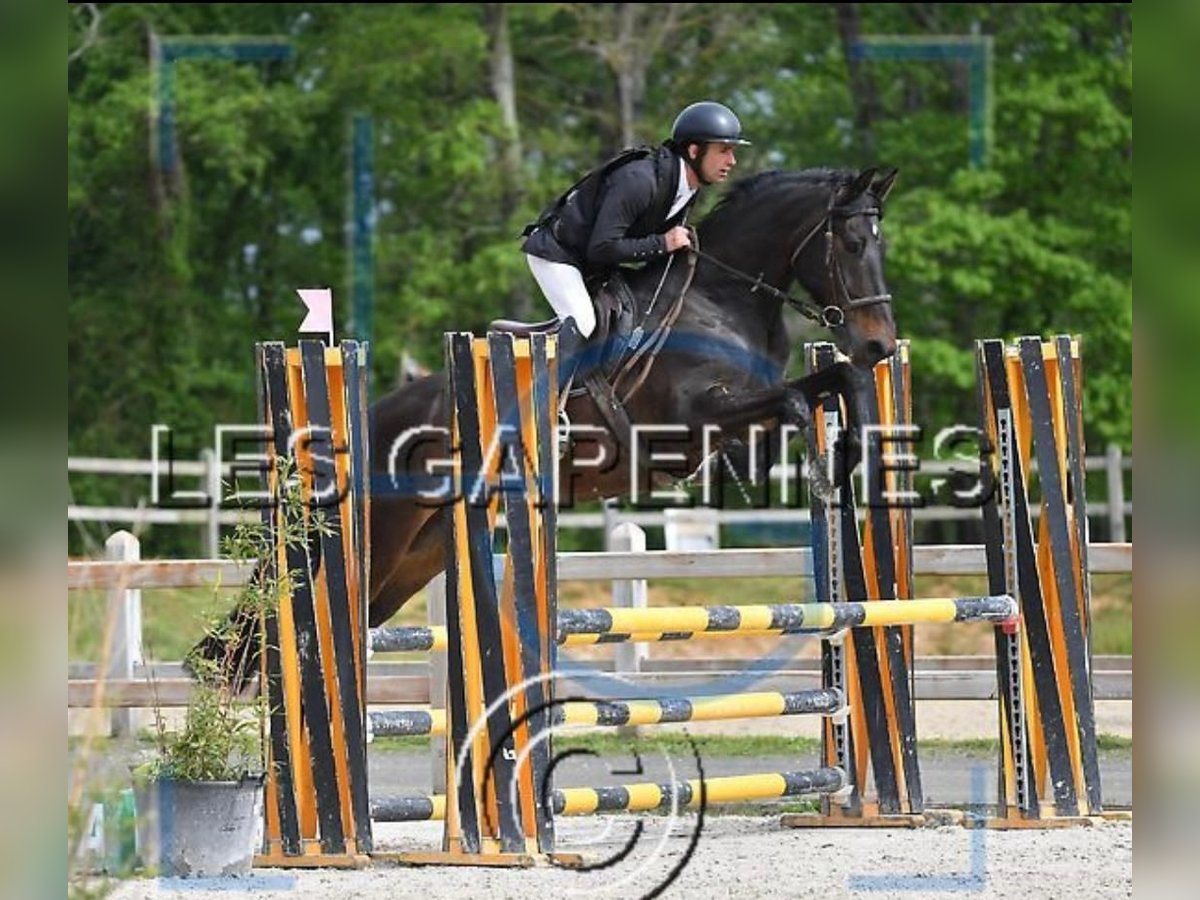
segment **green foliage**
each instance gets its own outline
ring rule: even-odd
[[[126,4],[103,7],[99,38],[68,64],[68,256],[69,454],[146,458],[153,423],[170,423],[183,459],[210,442],[214,423],[254,423],[252,342],[290,338],[302,317],[296,287],[331,284],[339,333],[348,335],[352,297],[351,120],[358,113],[374,121],[373,400],[392,386],[403,354],[439,368],[443,330],[483,328],[496,315],[550,315],[518,249],[519,229],[582,171],[620,147],[618,75],[634,75],[633,128],[637,142],[661,141],[678,109],[702,95],[734,104],[754,145],[741,152],[734,179],[773,167],[895,165],[901,169],[885,223],[889,244],[888,274],[901,335],[911,338],[918,419],[930,430],[974,420],[973,339],[1067,332],[1083,336],[1086,439],[1090,446],[1132,442],[1132,8],[1126,5],[856,4],[861,35],[988,34],[994,38],[991,155],[986,170],[967,166],[967,71],[962,63],[876,61],[859,66],[874,105],[864,117],[865,88],[851,80],[835,5],[763,4],[637,4],[632,46],[624,43],[616,4],[507,4],[517,129],[506,130],[493,78],[493,45],[483,4],[337,5]],[[283,35],[296,53],[289,62],[179,61],[173,68],[178,169],[167,173],[152,158],[154,88],[147,46],[156,35]],[[119,485],[81,477],[71,482],[76,502],[135,506],[147,493],[143,480]],[[158,529],[145,544],[147,555],[181,555],[179,529]],[[69,48],[79,47],[82,17],[71,16]],[[519,141],[519,171],[505,165],[512,140]],[[697,216],[718,200],[718,189],[703,197]]]
[[[1083,335],[1085,412],[1088,428],[1103,441],[1128,441],[1131,412],[1128,369],[1115,366],[1111,361],[1131,358],[1132,322],[1131,284],[1089,259],[1090,232],[1052,212],[1037,218],[1025,207],[1007,203],[1007,184],[999,172],[957,172],[945,189],[919,188],[899,197],[889,215],[889,263],[893,293],[908,300],[902,307],[903,329],[912,335],[915,413],[917,422],[943,421],[951,397],[959,400],[952,409],[953,422],[972,422],[975,415],[973,344],[962,336],[1011,337],[1030,334],[1074,333]]]
[[[261,745],[259,725],[254,717],[247,717],[243,703],[235,698],[227,688],[201,680],[196,686],[188,706],[185,727],[177,732],[167,732],[159,719],[158,755],[139,769],[136,774],[148,780],[169,779],[191,781],[221,781],[236,780],[246,772],[262,771]]]
[[[226,656],[212,661],[193,654],[186,661],[196,680],[187,708],[183,729],[168,732],[160,707],[154,706],[156,755],[136,771],[137,778],[200,781],[228,781],[266,769],[265,740],[269,712],[267,692],[251,688],[250,698],[230,687],[241,660],[237,642],[229,640]],[[232,535],[223,542],[223,555],[234,561],[254,565],[254,577],[234,596],[232,607],[251,611],[260,623],[259,646],[266,647],[265,621],[278,607],[280,597],[291,592],[290,581],[300,573],[273,574],[277,556],[276,537],[289,548],[306,549],[311,533],[332,533],[321,509],[307,509],[292,460],[278,460],[276,481],[281,487],[276,530],[260,524],[239,524]],[[227,617],[228,601],[223,601],[221,610],[215,610],[207,632],[218,637],[234,637],[238,625]]]

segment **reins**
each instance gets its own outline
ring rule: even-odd
[[[621,400],[625,403],[642,386],[682,307],[683,298],[693,278],[698,259],[702,258],[719,269],[751,285],[750,293],[762,293],[786,303],[806,318],[830,328],[842,327],[847,311],[892,301],[891,293],[887,293],[851,298],[842,267],[833,252],[833,221],[835,217],[846,219],[861,215],[880,215],[877,207],[847,210],[832,207],[832,196],[825,213],[798,243],[788,259],[789,269],[794,270],[796,259],[817,233],[824,229],[826,244],[826,267],[835,295],[840,291],[843,301],[842,305],[831,304],[821,307],[811,300],[797,298],[764,281],[764,272],[753,276],[700,249],[697,231],[689,226],[692,237],[689,253],[689,267],[681,288],[661,322],[643,342],[641,325],[636,329],[637,338],[632,342],[634,353],[620,368],[613,380],[614,392],[638,364],[642,362],[641,371]],[[648,318],[659,297],[670,269],[670,259],[646,313]]]
[[[797,245],[789,258],[789,268],[794,268],[796,259],[814,236],[824,227],[826,242],[826,265],[831,284],[840,289],[845,301],[842,306],[832,304],[822,307],[810,300],[799,299],[765,282],[763,272],[753,276],[726,263],[694,245],[690,252],[706,260],[720,269],[750,284],[750,293],[760,292],[786,303],[806,318],[831,328],[839,327],[844,324],[847,311],[881,303],[889,303],[892,298],[890,293],[871,295],[859,298],[850,298],[842,268],[833,253],[833,234],[832,225],[834,217],[851,218],[860,215],[879,215],[879,208],[871,207],[850,211],[844,211],[830,206],[822,219],[817,222]]]

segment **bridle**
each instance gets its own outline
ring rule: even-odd
[[[833,223],[835,219],[847,220],[863,215],[880,217],[880,209],[874,206],[852,209],[833,207],[833,195],[824,215],[797,244],[788,261],[789,270],[794,276],[796,259],[817,233],[824,229],[826,245],[826,269],[836,297],[839,290],[845,302],[841,305],[832,304],[822,307],[810,300],[796,298],[763,281],[763,271],[756,277],[735,268],[700,249],[694,241],[692,252],[705,259],[724,271],[751,284],[750,293],[762,292],[786,303],[807,318],[830,328],[843,327],[847,311],[883,303],[891,303],[891,293],[876,294],[858,298],[851,297],[840,262],[833,251]]]
[[[673,304],[643,343],[643,329],[640,324],[632,333],[628,348],[634,354],[621,365],[612,383],[614,391],[639,362],[643,363],[640,374],[621,399],[626,403],[644,382],[680,311],[698,259],[704,258],[718,268],[751,285],[750,294],[761,292],[788,304],[806,318],[832,329],[844,326],[846,311],[882,303],[890,303],[892,298],[890,292],[851,299],[840,263],[833,252],[833,223],[835,219],[847,220],[861,215],[880,216],[882,211],[876,206],[849,209],[834,207],[832,194],[824,214],[796,245],[788,259],[789,272],[795,277],[796,260],[815,235],[824,228],[826,244],[825,262],[828,276],[836,297],[839,288],[845,300],[842,306],[832,304],[821,307],[812,300],[796,298],[764,281],[764,271],[755,277],[726,263],[701,249],[695,229],[690,225],[689,270]],[[670,268],[671,258],[667,264],[645,315],[647,319],[657,302]]]

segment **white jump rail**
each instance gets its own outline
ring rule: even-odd
[[[731,549],[708,551],[577,552],[559,554],[558,576],[560,581],[611,581],[616,571],[627,579],[787,577],[812,577],[812,551],[807,548],[780,548],[776,549]],[[252,567],[221,560],[144,560],[135,562],[73,561],[67,563],[67,590],[120,588],[133,589],[228,586],[237,587],[246,583]],[[987,575],[985,552],[982,544],[915,545],[914,566],[916,575]],[[1089,543],[1088,560],[1092,574],[1132,573],[1132,543]]]

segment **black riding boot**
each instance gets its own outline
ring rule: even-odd
[[[558,333],[558,354],[559,390],[561,394],[570,390],[571,386],[582,384],[583,380],[599,365],[601,353],[599,347],[587,347],[587,339],[579,332],[574,317],[568,317],[563,321]]]

